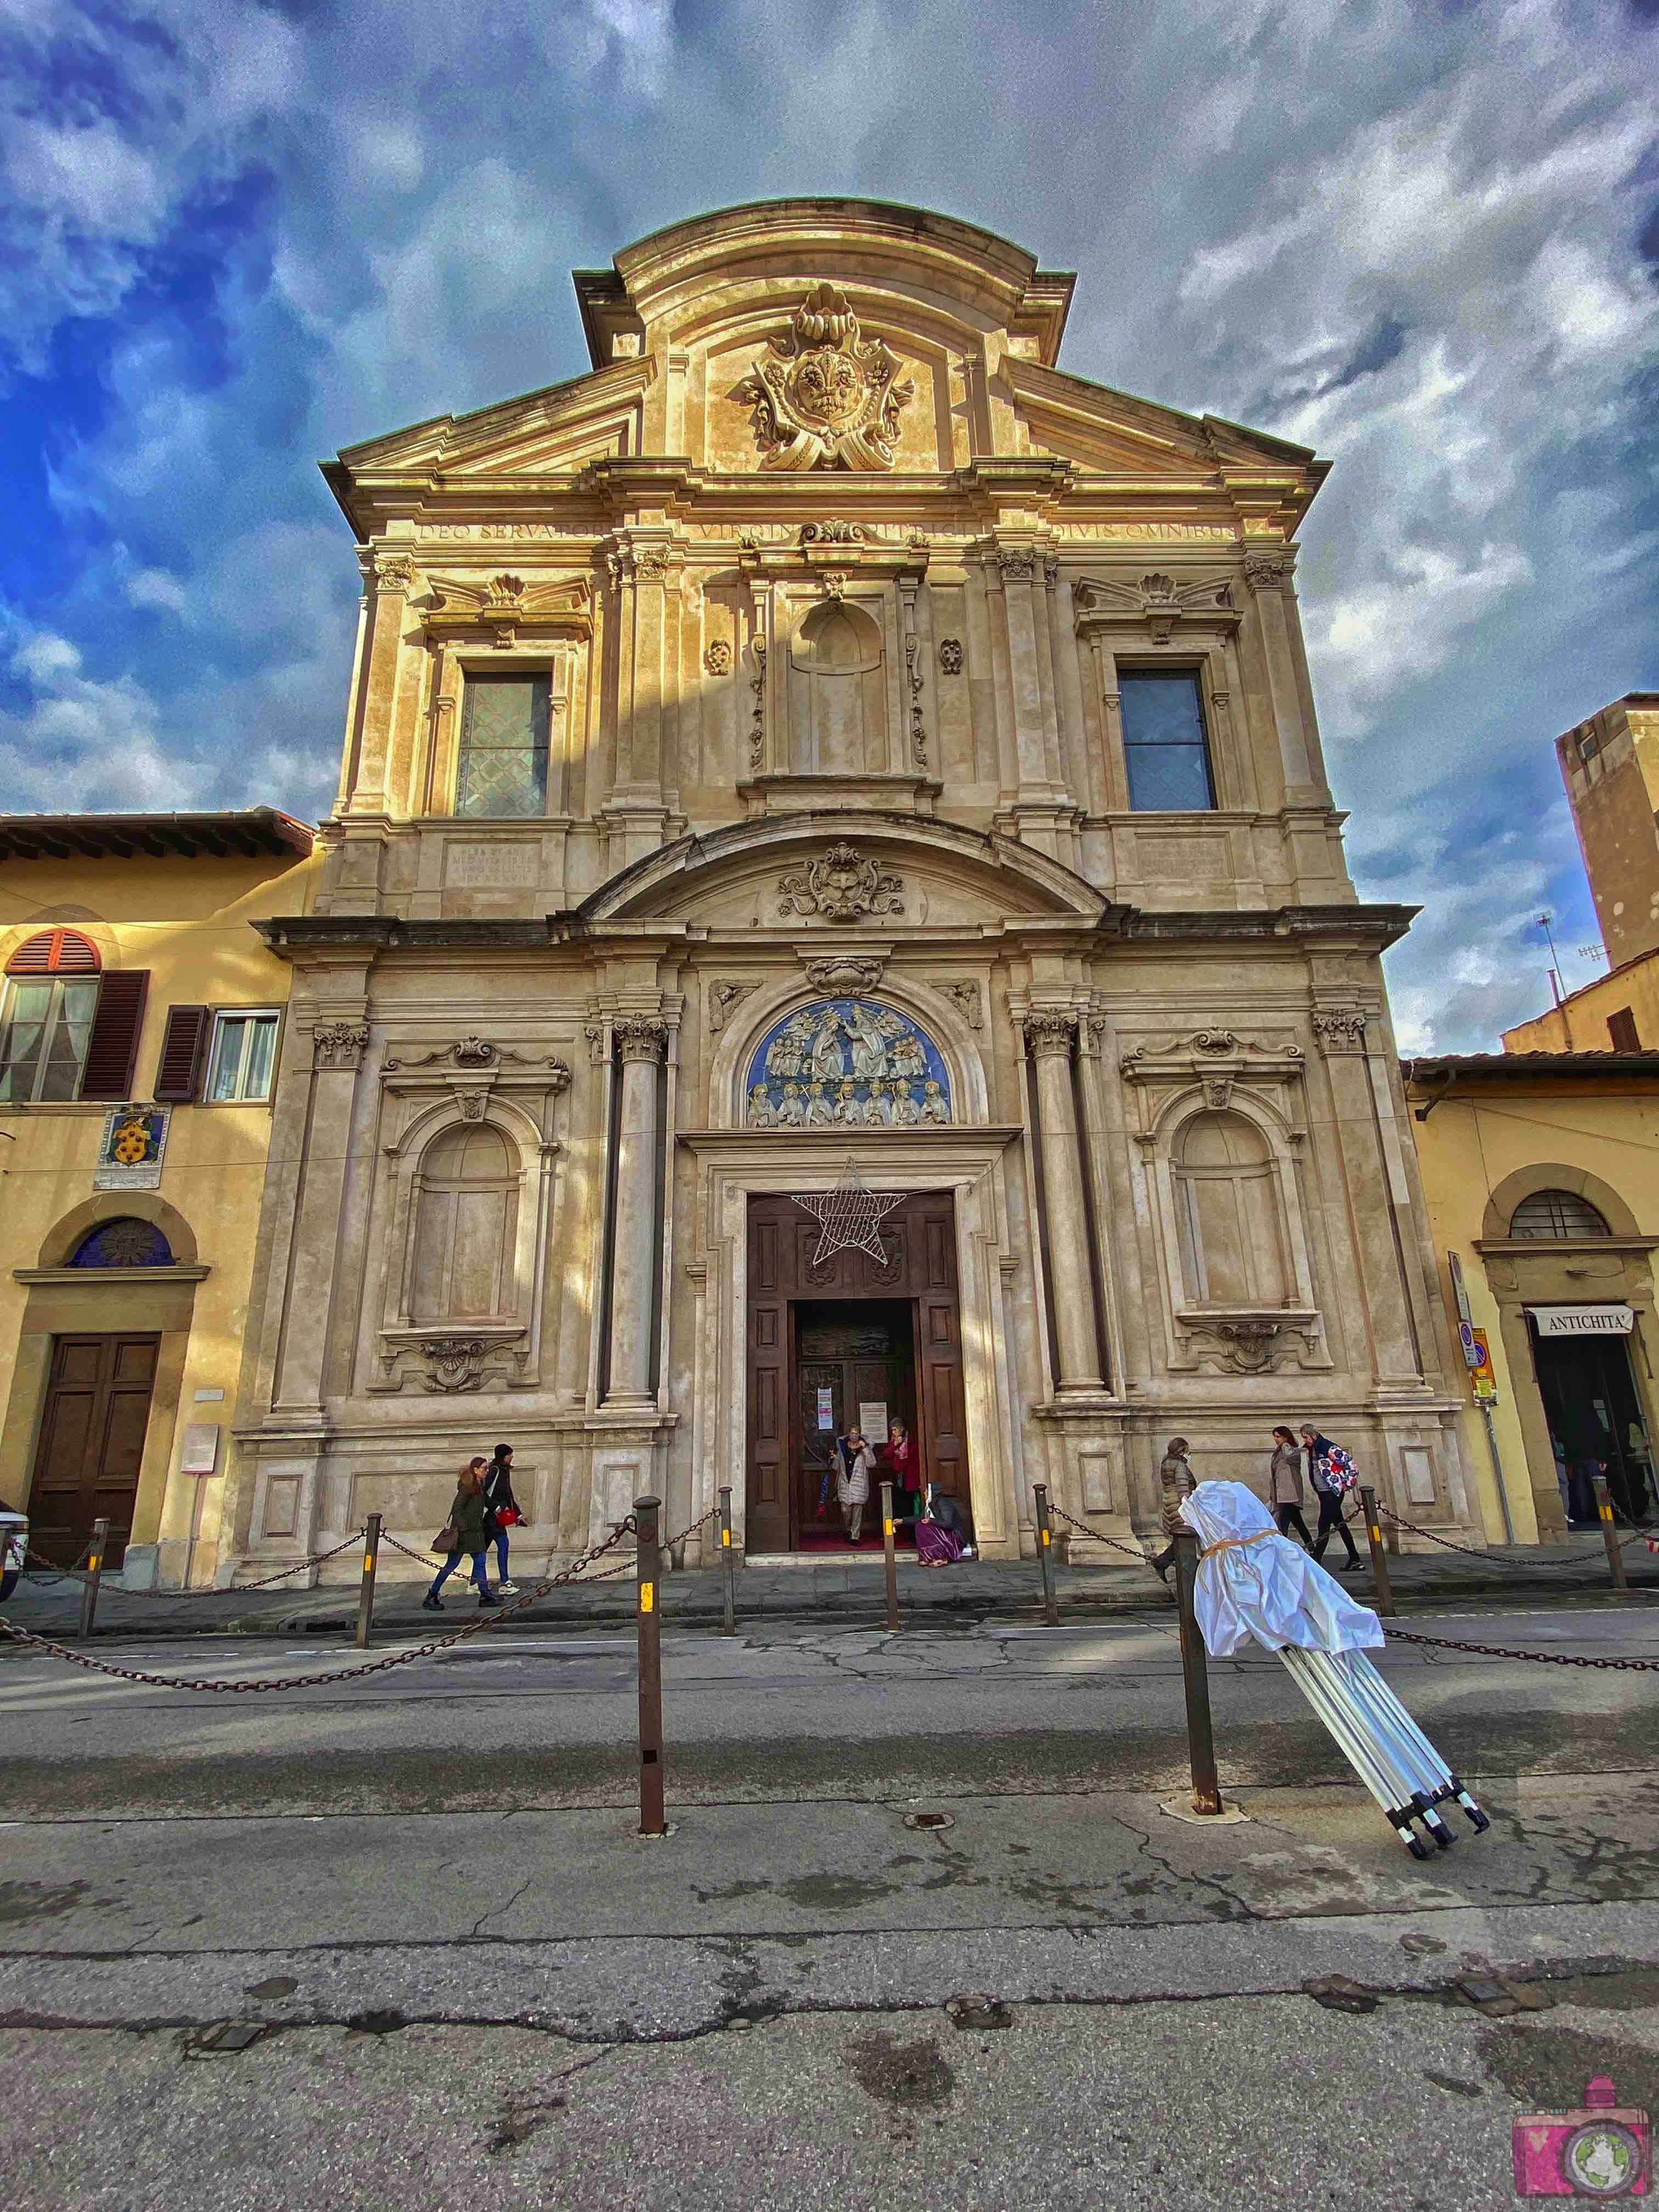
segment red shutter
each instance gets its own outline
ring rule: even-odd
[[[8,960],[6,973],[11,975],[39,975],[49,974],[93,974],[100,971],[100,963],[95,946],[77,931],[62,928],[43,932],[26,940]]]
[[[149,972],[124,969],[102,975],[80,1094],[84,1100],[124,1102],[131,1098]]]
[[[202,1006],[173,1006],[169,1009],[154,1086],[155,1100],[188,1103],[196,1098],[210,1018],[209,1009]]]

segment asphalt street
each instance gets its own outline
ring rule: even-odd
[[[523,2205],[1161,2204],[1271,2197],[1286,2207],[1511,2202],[1510,2126],[1518,2113],[1576,2104],[1590,2074],[1612,2074],[1622,2104],[1659,2103],[1659,1793],[1650,1766],[1655,1674],[1527,1663],[1394,1644],[1384,1670],[1494,1819],[1425,1866],[1410,1861],[1273,1658],[1211,1665],[1223,1788],[1249,1817],[1215,1827],[1174,1818],[1187,1777],[1175,1627],[1158,1619],[1045,1630],[1009,1623],[664,1637],[669,1838],[635,1834],[633,1639],[619,1630],[562,1638],[500,1630],[354,1683],[220,1695],[131,1686],[15,1652],[0,1662],[0,2175],[15,2206],[441,2206],[491,2196]],[[1659,1658],[1659,1618],[1644,1599],[1411,1618],[1413,1632],[1542,1651]],[[100,1643],[96,1656],[164,1675],[263,1681],[361,1668],[362,1655],[316,1635],[283,1642]]]

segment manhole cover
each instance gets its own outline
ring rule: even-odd
[[[903,1825],[911,1830],[927,1832],[946,1830],[955,1826],[955,1816],[939,1811],[911,1812],[903,1816]]]

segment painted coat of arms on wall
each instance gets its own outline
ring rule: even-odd
[[[837,999],[812,1003],[779,1019],[752,1055],[745,1081],[744,1121],[750,1127],[919,1127],[951,1122],[952,1111],[949,1074],[936,1045],[908,1017],[875,1000]]]
[[[106,1115],[94,1175],[94,1189],[156,1188],[160,1184],[171,1110],[167,1105],[123,1104]]]

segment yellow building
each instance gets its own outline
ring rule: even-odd
[[[1534,1018],[1502,1033],[1504,1050],[1510,1054],[1628,1053],[1659,1049],[1659,955],[1649,951],[1632,957]]]
[[[278,811],[258,811],[183,815],[0,817],[0,1498],[28,1507],[34,1548],[62,1561],[81,1553],[98,1516],[111,1521],[110,1565],[123,1565],[129,1589],[214,1579],[253,1253],[270,1134],[269,1101],[290,974],[251,926],[269,915],[310,911],[312,832]]]
[[[1656,1327],[1651,1255],[1659,1243],[1659,1054],[1613,1053],[1599,1052],[1446,1056],[1406,1060],[1402,1066],[1446,1309],[1455,1328],[1461,1311],[1488,1343],[1497,1398],[1484,1415],[1470,1391],[1462,1439],[1488,1540],[1559,1541],[1568,1498],[1581,1519],[1589,1504],[1581,1480],[1592,1461],[1605,1465],[1616,1506],[1639,1516],[1651,1501]]]
[[[1605,946],[1615,967],[1659,948],[1659,693],[1638,692],[1613,702],[1556,740],[1557,751]]]

